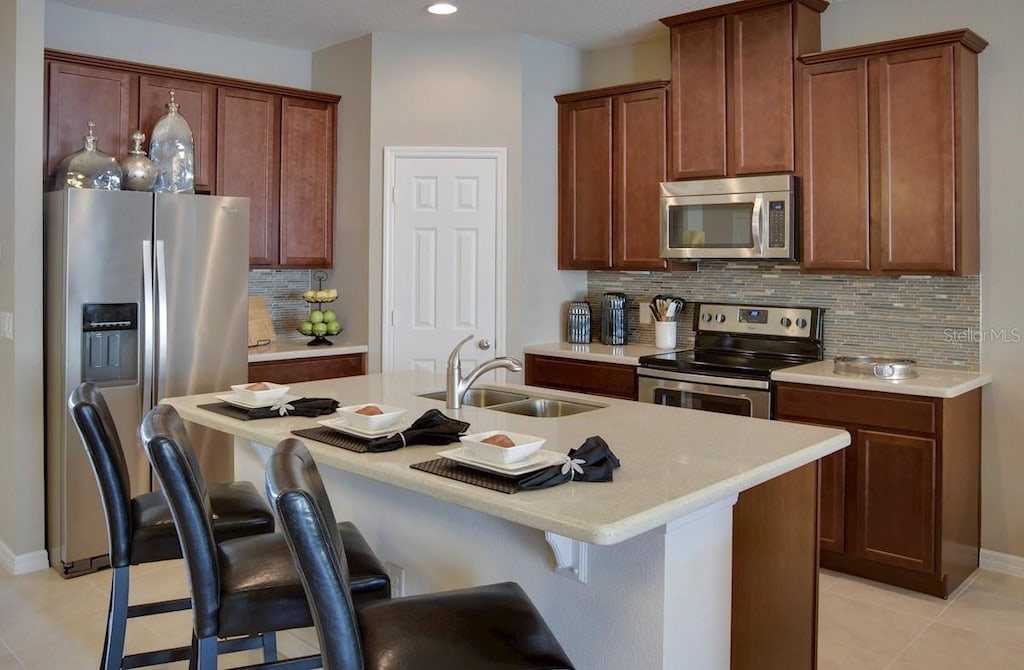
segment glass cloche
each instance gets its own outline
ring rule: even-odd
[[[122,171],[114,157],[99,150],[97,146],[97,139],[94,133],[95,125],[94,121],[88,121],[88,133],[84,138],[84,148],[64,158],[59,165],[56,172],[54,187],[58,190],[69,188],[108,190],[121,190]]]
[[[153,192],[194,193],[194,143],[191,129],[187,121],[178,111],[179,106],[175,101],[175,92],[171,89],[165,114],[158,119],[153,129],[150,146],[150,157],[156,164],[159,171],[153,187]]]

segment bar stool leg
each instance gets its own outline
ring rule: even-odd
[[[276,632],[271,631],[262,633],[262,642],[264,662],[269,662],[277,660]]]
[[[107,627],[104,643],[101,670],[121,670],[126,632],[129,590],[129,572],[127,567],[112,568],[112,575]]]

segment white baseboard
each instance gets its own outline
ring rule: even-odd
[[[1007,554],[984,549],[980,549],[980,568],[1009,575],[1024,578],[1024,557]]]
[[[13,575],[19,575],[44,570],[49,568],[48,556],[46,550],[40,550],[20,555],[15,555],[4,542],[0,539],[0,565],[9,573]]]

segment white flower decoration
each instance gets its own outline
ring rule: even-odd
[[[563,464],[561,468],[561,474],[570,474],[570,480],[574,479],[576,473],[583,475],[583,470],[582,466],[586,464],[586,461],[582,459],[571,459],[565,455]]]
[[[271,408],[272,411],[277,411],[280,416],[286,416],[288,412],[294,410],[294,406],[288,403],[280,403],[282,404],[273,405]]]

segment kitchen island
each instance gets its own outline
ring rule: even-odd
[[[412,469],[409,465],[431,459],[446,447],[416,446],[380,454],[360,454],[305,439],[321,468],[339,518],[354,520],[381,558],[394,566],[406,595],[505,580],[517,581],[529,593],[580,670],[679,669],[715,670],[729,668],[732,594],[733,506],[740,494],[799,470],[848,445],[850,436],[843,430],[764,421],[560,392],[556,396],[601,406],[596,410],[560,418],[537,418],[472,407],[446,411],[443,402],[419,397],[420,393],[444,388],[443,374],[393,373],[303,383],[292,387],[293,395],[336,398],[342,405],[371,402],[405,407],[410,421],[432,407],[471,423],[470,431],[499,430],[537,435],[548,439],[544,449],[564,453],[594,434],[603,437],[623,463],[609,483],[570,482],[550,489],[504,494]],[[236,435],[236,478],[254,480],[262,489],[263,467],[272,446],[296,429],[316,426],[316,419],[293,417],[240,421],[197,407],[217,400],[211,394],[167,399],[188,420]],[[550,398],[552,390],[510,385],[499,387]]]

